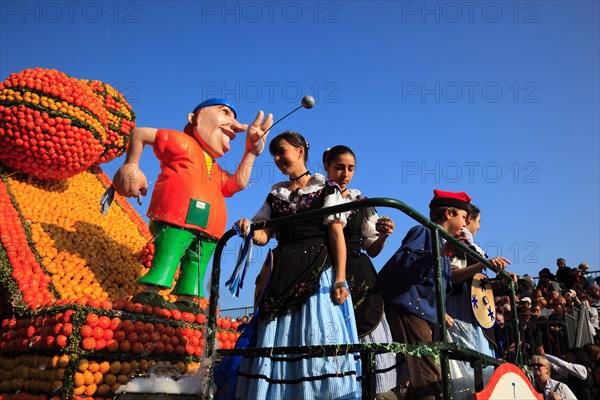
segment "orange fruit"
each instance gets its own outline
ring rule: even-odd
[[[92,396],[96,393],[97,387],[97,385],[93,383],[89,385],[88,384],[84,392],[85,395],[88,396]]]
[[[73,377],[73,385],[77,388],[83,386],[85,383],[85,378],[82,372],[76,372]]]
[[[88,370],[89,365],[89,361],[86,359],[81,359],[78,364],[78,371],[83,372],[87,370]]]
[[[100,396],[104,396],[110,392],[110,390],[111,386],[106,383],[103,383],[97,386],[96,395]]]
[[[107,374],[110,370],[111,365],[110,364],[108,361],[103,361],[99,363],[99,366],[98,371],[102,373],[103,374]]]
[[[104,381],[107,385],[112,386],[117,382],[116,375],[115,375],[111,373],[104,375],[103,379]]]
[[[90,385],[94,383],[94,374],[87,370],[83,372],[84,378],[84,384],[86,385]]]
[[[111,364],[110,368],[110,372],[115,375],[118,374],[121,368],[121,363],[118,361],[113,361]]]
[[[93,361],[89,361],[87,370],[88,369],[90,372],[94,373],[99,371],[99,367],[100,367],[99,363],[97,361],[91,360]]]
[[[80,395],[84,393],[86,389],[86,387],[84,384],[83,386],[75,387],[73,391],[73,394],[78,395]]]

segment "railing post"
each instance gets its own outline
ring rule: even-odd
[[[434,258],[435,272],[436,308],[437,314],[439,341],[443,342],[447,342],[447,333],[445,313],[445,299],[446,297],[442,264],[443,260],[440,251],[439,240],[440,240],[437,228],[431,228],[432,248]],[[452,391],[451,380],[448,356],[445,351],[440,353],[440,362],[443,393],[444,399],[452,399]]]
[[[512,316],[512,322],[513,335],[515,339],[516,358],[515,360],[517,364],[523,364],[523,355],[521,351],[520,328],[519,329],[518,311],[515,296],[515,284],[513,280],[509,284],[509,289],[511,293],[510,300],[511,304]]]
[[[484,389],[483,380],[483,364],[481,358],[470,363],[473,369],[474,373],[474,386],[475,392],[479,392],[483,390]]]
[[[211,273],[211,284],[208,308],[208,316],[206,326],[206,350],[205,354],[207,359],[212,363],[215,358],[213,354],[215,343],[217,320],[217,306],[219,299],[220,273],[221,271],[220,265],[222,252],[225,245],[228,240],[235,235],[234,230],[228,230],[221,238],[216,245],[213,257],[213,267]],[[213,390],[213,366],[210,365],[207,375],[204,399],[213,399],[214,395]]]
[[[374,399],[376,394],[375,371],[375,353],[370,349],[360,352],[362,367],[362,399],[366,400],[370,400]]]

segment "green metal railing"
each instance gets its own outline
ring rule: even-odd
[[[387,198],[373,198],[352,203],[348,203],[278,218],[250,225],[251,231],[273,228],[298,221],[322,217],[366,207],[387,207],[397,209],[429,229],[432,234],[432,247],[436,265],[435,276],[436,301],[439,336],[444,341],[423,343],[419,346],[415,346],[398,343],[386,344],[367,343],[363,344],[311,346],[217,350],[218,354],[224,356],[242,355],[264,357],[274,354],[305,354],[313,356],[333,356],[350,352],[360,352],[363,372],[362,391],[362,399],[373,399],[375,395],[375,381],[374,370],[375,354],[390,352],[418,354],[424,356],[433,356],[440,361],[444,399],[451,399],[453,391],[449,367],[449,359],[469,361],[474,369],[475,391],[483,390],[482,368],[488,365],[500,365],[501,361],[456,344],[446,342],[447,334],[445,318],[445,293],[443,293],[442,258],[439,246],[439,238],[443,238],[450,242],[497,274],[501,278],[508,282],[511,300],[511,309],[516,310],[515,285],[510,275],[497,269],[485,259],[449,234],[438,225],[399,200]],[[206,354],[209,359],[213,357],[217,320],[217,307],[219,296],[221,254],[228,240],[236,234],[232,228],[224,234],[218,242],[214,253],[207,326]],[[513,312],[512,327],[517,347],[517,364],[522,364],[519,334],[519,321]],[[212,386],[212,369],[206,387],[205,399],[213,399]]]

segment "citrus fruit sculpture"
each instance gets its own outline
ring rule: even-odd
[[[98,165],[111,160],[124,152],[135,124],[135,114],[123,95],[101,81],[76,79],[58,71],[36,68],[13,74],[0,84],[0,399],[40,399],[114,398],[116,391],[136,376],[145,374],[155,365],[177,366],[181,373],[197,373],[205,347],[205,315],[150,307],[129,300],[135,292],[137,279],[147,271],[153,256],[152,237],[146,223],[126,199],[117,194],[113,205],[106,216],[100,214],[99,199],[112,182]],[[232,348],[238,336],[237,322],[219,317],[216,338],[218,347]],[[208,301],[201,298],[200,309],[206,309]]]

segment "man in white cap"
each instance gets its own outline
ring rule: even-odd
[[[528,308],[530,308],[532,303],[532,301],[530,297],[524,297],[520,299],[520,303],[524,305]]]

